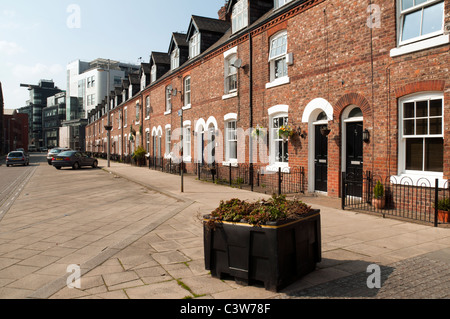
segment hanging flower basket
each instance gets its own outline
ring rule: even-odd
[[[328,136],[330,134],[331,130],[330,128],[329,130],[329,127],[325,125],[326,126],[322,126],[321,129],[321,134],[324,136]]]
[[[294,132],[292,128],[288,125],[283,125],[278,131],[278,133],[279,137],[283,139],[284,143],[285,142],[292,136]]]

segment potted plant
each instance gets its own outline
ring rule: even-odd
[[[447,223],[450,221],[450,198],[446,198],[438,201],[438,219],[440,222]]]
[[[328,136],[331,132],[331,129],[327,126],[329,125],[326,125],[322,126],[320,130],[322,135],[324,136]]]
[[[293,135],[293,131],[291,127],[288,125],[284,125],[279,128],[278,133],[279,137],[283,139],[284,143],[285,142]]]
[[[385,206],[384,185],[379,181],[378,180],[374,188],[373,194],[374,196],[372,200],[372,205],[377,209],[383,209]]]
[[[136,164],[140,166],[142,166],[142,162],[145,156],[146,152],[144,148],[140,146],[139,146],[133,154],[132,157]]]
[[[256,281],[263,282],[266,289],[272,291],[278,291],[291,284],[303,276],[315,270],[317,263],[321,261],[321,241],[320,210],[314,210],[303,202],[295,200],[287,200],[285,196],[274,196],[269,200],[263,200],[251,203],[237,199],[232,199],[226,202],[222,201],[218,208],[208,215],[204,216],[204,239],[205,269],[210,270],[213,277],[220,278],[231,275],[238,284],[248,285]]]

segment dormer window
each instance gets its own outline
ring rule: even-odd
[[[276,9],[277,9],[283,6],[292,1],[293,0],[275,0],[274,7]]]
[[[189,56],[191,59],[199,55],[200,53],[200,33],[197,31],[195,31],[189,42]]]
[[[248,26],[248,1],[246,0],[239,0],[234,6],[232,10],[232,32],[234,33]]]
[[[153,65],[151,69],[151,81],[152,83],[156,81],[157,70],[157,66],[155,65]]]
[[[179,62],[180,62],[179,58],[180,56],[180,52],[179,48],[176,48],[172,51],[171,56],[171,70],[175,69],[179,67]]]
[[[133,94],[133,85],[130,84],[129,89],[129,93],[128,94],[129,98],[132,98]]]
[[[141,90],[144,90],[146,86],[146,76],[144,72],[141,77]]]

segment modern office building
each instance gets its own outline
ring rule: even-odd
[[[72,62],[67,65],[67,96],[78,98],[78,105],[74,107],[72,101],[68,101],[67,105],[66,120],[70,121],[82,118],[87,118],[88,112],[96,107],[107,96],[108,92],[114,90],[115,86],[121,85],[122,79],[127,78],[130,73],[139,71],[140,66],[117,61],[100,58],[90,62],[78,60]]]
[[[40,80],[38,85],[26,84],[22,84],[19,86],[24,87],[29,89],[30,99],[26,102],[26,106],[19,109],[19,113],[23,113],[28,114],[29,126],[29,145],[38,148],[45,146],[43,112],[47,105],[47,98],[54,96],[54,95],[62,92],[55,84],[52,80]]]
[[[66,120],[66,112],[71,110],[67,108],[68,99],[71,99],[71,104],[74,110],[78,109],[78,99],[75,97],[67,97],[65,92],[61,92],[47,99],[47,107],[43,109],[44,137],[44,142],[45,147],[51,148],[59,146],[60,129],[63,125]]]

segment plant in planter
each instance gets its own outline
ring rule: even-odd
[[[374,188],[374,193],[373,191],[374,196],[372,200],[372,205],[377,209],[383,209],[385,206],[384,185],[379,181],[377,181],[377,183]]]
[[[288,125],[284,125],[279,128],[278,133],[279,137],[286,141],[292,136],[294,132],[292,128]]]
[[[140,166],[142,165],[142,162],[146,154],[146,152],[144,148],[140,146],[139,146],[134,153],[132,157],[136,164]]]
[[[237,283],[247,285],[255,281],[264,282],[265,288],[271,291],[277,291],[291,284],[303,276],[315,270],[317,263],[321,261],[321,243],[320,210],[314,210],[303,202],[295,200],[287,200],[285,196],[274,196],[269,200],[263,200],[251,203],[237,199],[222,201],[218,208],[209,215],[204,216],[204,235],[205,269],[210,270],[213,277],[223,278],[227,276],[233,276]]]
[[[438,201],[438,220],[441,222],[446,223],[450,222],[450,198],[446,198]]]

